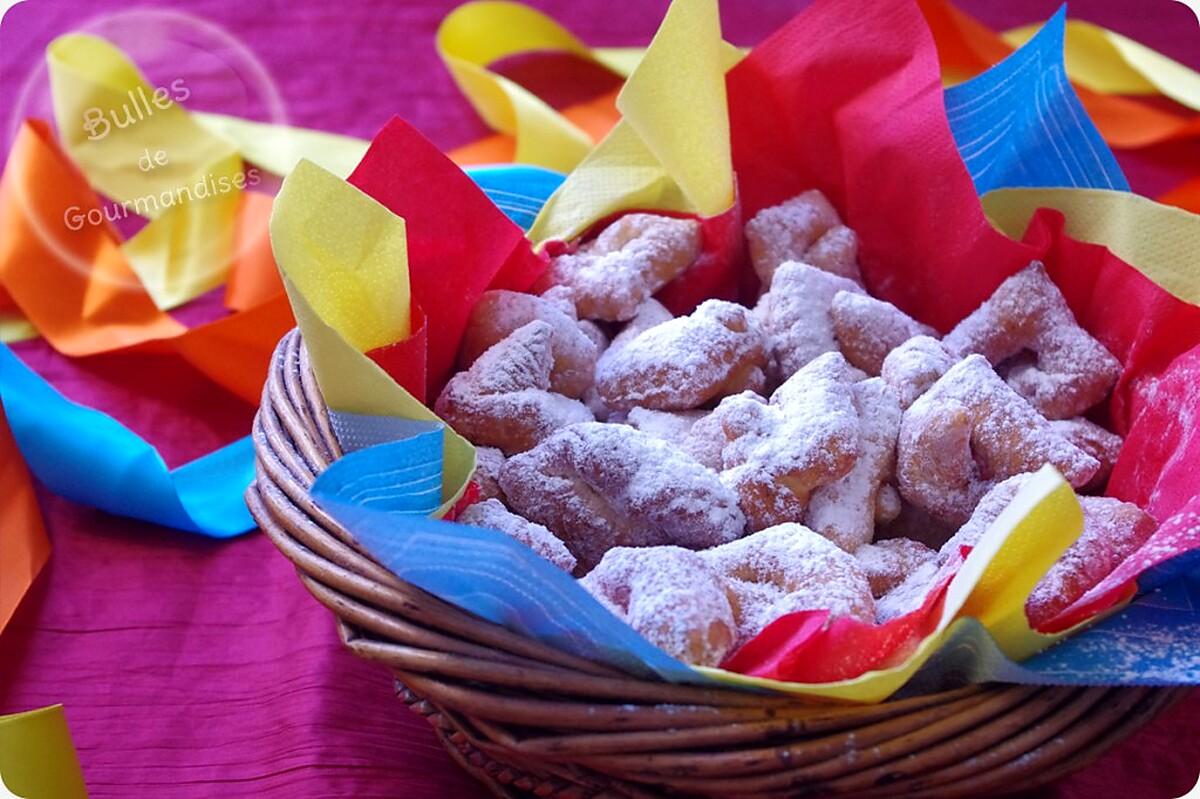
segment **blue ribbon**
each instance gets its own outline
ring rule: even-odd
[[[255,526],[241,497],[253,476],[253,448],[247,437],[171,471],[160,455],[150,444],[110,416],[68,400],[18,359],[7,346],[0,345],[0,392],[14,438],[32,473],[50,490],[76,502],[112,513],[223,539],[250,530]]]

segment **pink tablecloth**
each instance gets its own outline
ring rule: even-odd
[[[484,792],[447,758],[422,720],[394,701],[387,670],[354,659],[337,645],[330,615],[305,593],[290,567],[258,533],[222,545],[77,507],[43,492],[41,498],[55,550],[49,566],[0,642],[0,713],[63,702],[91,792],[94,797],[331,796],[476,797]],[[216,23],[242,38],[265,64],[283,92],[290,119],[297,124],[368,136],[393,113],[401,114],[446,148],[485,134],[435,58],[432,33],[452,3],[300,0],[190,0],[169,5]],[[17,347],[22,357],[71,397],[109,412],[157,445],[174,466],[247,432],[254,409],[224,395],[187,368],[152,357],[119,356],[69,363],[38,342]],[[1092,767],[1042,795],[1063,798],[1128,797],[1155,799],[1178,796],[1195,782],[1200,760],[1200,698],[1177,708]],[[12,10],[0,29],[0,106],[8,112],[48,41],[94,16],[126,7],[112,0],[32,0]],[[1075,0],[1070,13],[1115,28],[1196,66],[1200,33],[1185,7],[1165,0],[1150,0],[1131,16],[1120,1]],[[666,3],[615,4],[601,0],[538,2],[594,44],[629,44],[647,41]],[[726,33],[737,43],[752,44],[777,26],[802,3],[724,3]],[[1121,156],[1136,189],[1155,195],[1182,179],[1162,156],[1195,149],[1194,144]],[[1047,17],[1056,0],[1024,0],[996,7],[975,1],[963,6],[1001,28]],[[221,109],[225,98],[196,92],[195,105]],[[212,311],[215,297],[180,315],[187,321]]]

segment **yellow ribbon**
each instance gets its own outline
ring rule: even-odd
[[[330,408],[338,412],[439,421],[433,413],[400,386],[363,352],[404,339],[409,335],[409,283],[404,220],[335,175],[303,159],[284,181],[274,204],[270,225],[271,243],[321,391]],[[442,514],[460,498],[475,467],[475,451],[469,442],[445,426]]]
[[[55,705],[46,708],[0,717],[0,797],[15,796],[24,799],[87,799],[87,793],[74,746],[69,733],[62,705]]]
[[[567,171],[580,161],[592,146],[590,138],[542,100],[514,82],[491,71],[487,65],[507,56],[535,49],[572,52],[590,58],[589,50],[572,35],[548,17],[521,4],[485,0],[461,6],[445,18],[436,34],[437,49],[455,81],[490,127],[516,138],[515,161]]]
[[[521,3],[481,0],[460,6],[445,18],[437,33],[437,50],[456,82],[474,108],[493,130],[514,136],[517,145],[514,160],[568,172],[581,162],[594,144],[587,134],[534,94],[490,69],[490,65],[504,58],[531,52],[569,53],[603,66],[623,78],[634,74],[647,50],[641,47],[590,48],[552,18]],[[723,60],[730,66],[744,55],[742,51],[722,42]],[[686,81],[676,76],[675,83],[686,91]]]
[[[46,50],[57,128],[67,150],[93,186],[118,203],[108,208],[113,217],[139,215],[152,221],[121,248],[156,305],[164,309],[175,307],[224,282],[230,265],[234,239],[234,221],[243,179],[241,160],[233,143],[199,126],[179,104],[191,95],[182,79],[161,87],[151,86],[122,51],[99,37],[72,33],[55,39]]]
[[[1163,95],[1191,109],[1200,111],[1200,73],[1125,36],[1097,25],[1079,20],[1069,20],[1066,26],[1065,58],[1068,75],[1079,84],[1098,92],[1112,94]],[[1030,25],[1005,32],[1001,37],[1012,46],[1019,47],[1031,38],[1042,26]]]
[[[1200,268],[1196,259],[1200,248],[1200,216],[1132,193],[1098,189],[1053,188],[1049,189],[1001,189],[990,192],[981,199],[985,212],[995,228],[1012,238],[1020,239],[1037,208],[1055,208],[1065,215],[1065,233],[1077,240],[1102,245],[1174,296],[1191,304],[1200,305]]]
[[[598,220],[619,211],[631,209],[670,211],[712,216],[729,209],[734,196],[724,72],[740,56],[723,42],[715,0],[675,0],[647,51],[619,94],[616,105],[624,116],[602,142],[584,159],[543,207],[528,235],[536,242],[573,239]]]
[[[227,115],[195,111],[191,116],[204,128],[233,142],[244,159],[276,175],[283,176],[290,174],[300,160],[306,159],[343,178],[348,177],[366,152],[370,142],[359,138],[299,127],[253,121]]]

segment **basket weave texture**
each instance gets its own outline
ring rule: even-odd
[[[452,757],[499,796],[581,797],[732,796],[977,797],[1022,792],[1050,782],[1085,765],[1181,697],[1183,689],[1042,687],[1005,685],[977,686],[863,707],[816,705],[793,698],[760,696],[737,690],[679,686],[631,676],[562,652],[478,618],[400,580],[351,545],[349,535],[313,503],[308,490],[315,479],[341,452],[297,331],[290,332],[277,348],[254,427],[256,479],[247,492],[248,506],[263,530],[297,569],[301,582],[336,616],[341,640],[358,656],[386,664],[394,673],[400,699],[428,720]]]

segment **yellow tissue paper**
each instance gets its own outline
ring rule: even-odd
[[[338,177],[308,161],[300,161],[287,180],[287,214],[278,207],[286,195],[279,193],[271,222],[271,244],[280,269],[308,301],[314,310],[358,351],[365,352],[407,338],[410,332],[410,305],[404,220]]]
[[[1200,216],[1132,193],[1097,189],[1055,188],[995,190],[984,195],[982,202],[986,215],[995,227],[1010,237],[1020,239],[1036,209],[1045,207],[1059,210],[1065,217],[1065,232],[1074,239],[1104,246],[1174,296],[1188,303],[1200,305],[1200,273],[1196,255],[1200,250]]]
[[[329,407],[337,412],[438,421],[436,416],[397,383],[363,352],[405,339],[410,334],[410,298],[404,221],[356,188],[309,161],[301,160],[284,182],[274,204],[270,225],[271,244],[320,389]],[[443,504],[436,514],[441,515],[460,498],[475,467],[475,449],[447,425],[444,434]]]
[[[0,797],[16,796],[22,799],[87,799],[87,792],[61,704],[46,708],[0,717]]]
[[[733,203],[734,194],[724,73],[736,57],[722,40],[716,0],[675,0],[649,48],[617,98],[617,106],[624,118],[570,175],[542,209],[528,236],[539,245],[550,240],[573,240],[599,219],[627,209],[670,211],[712,216],[727,210]]]

